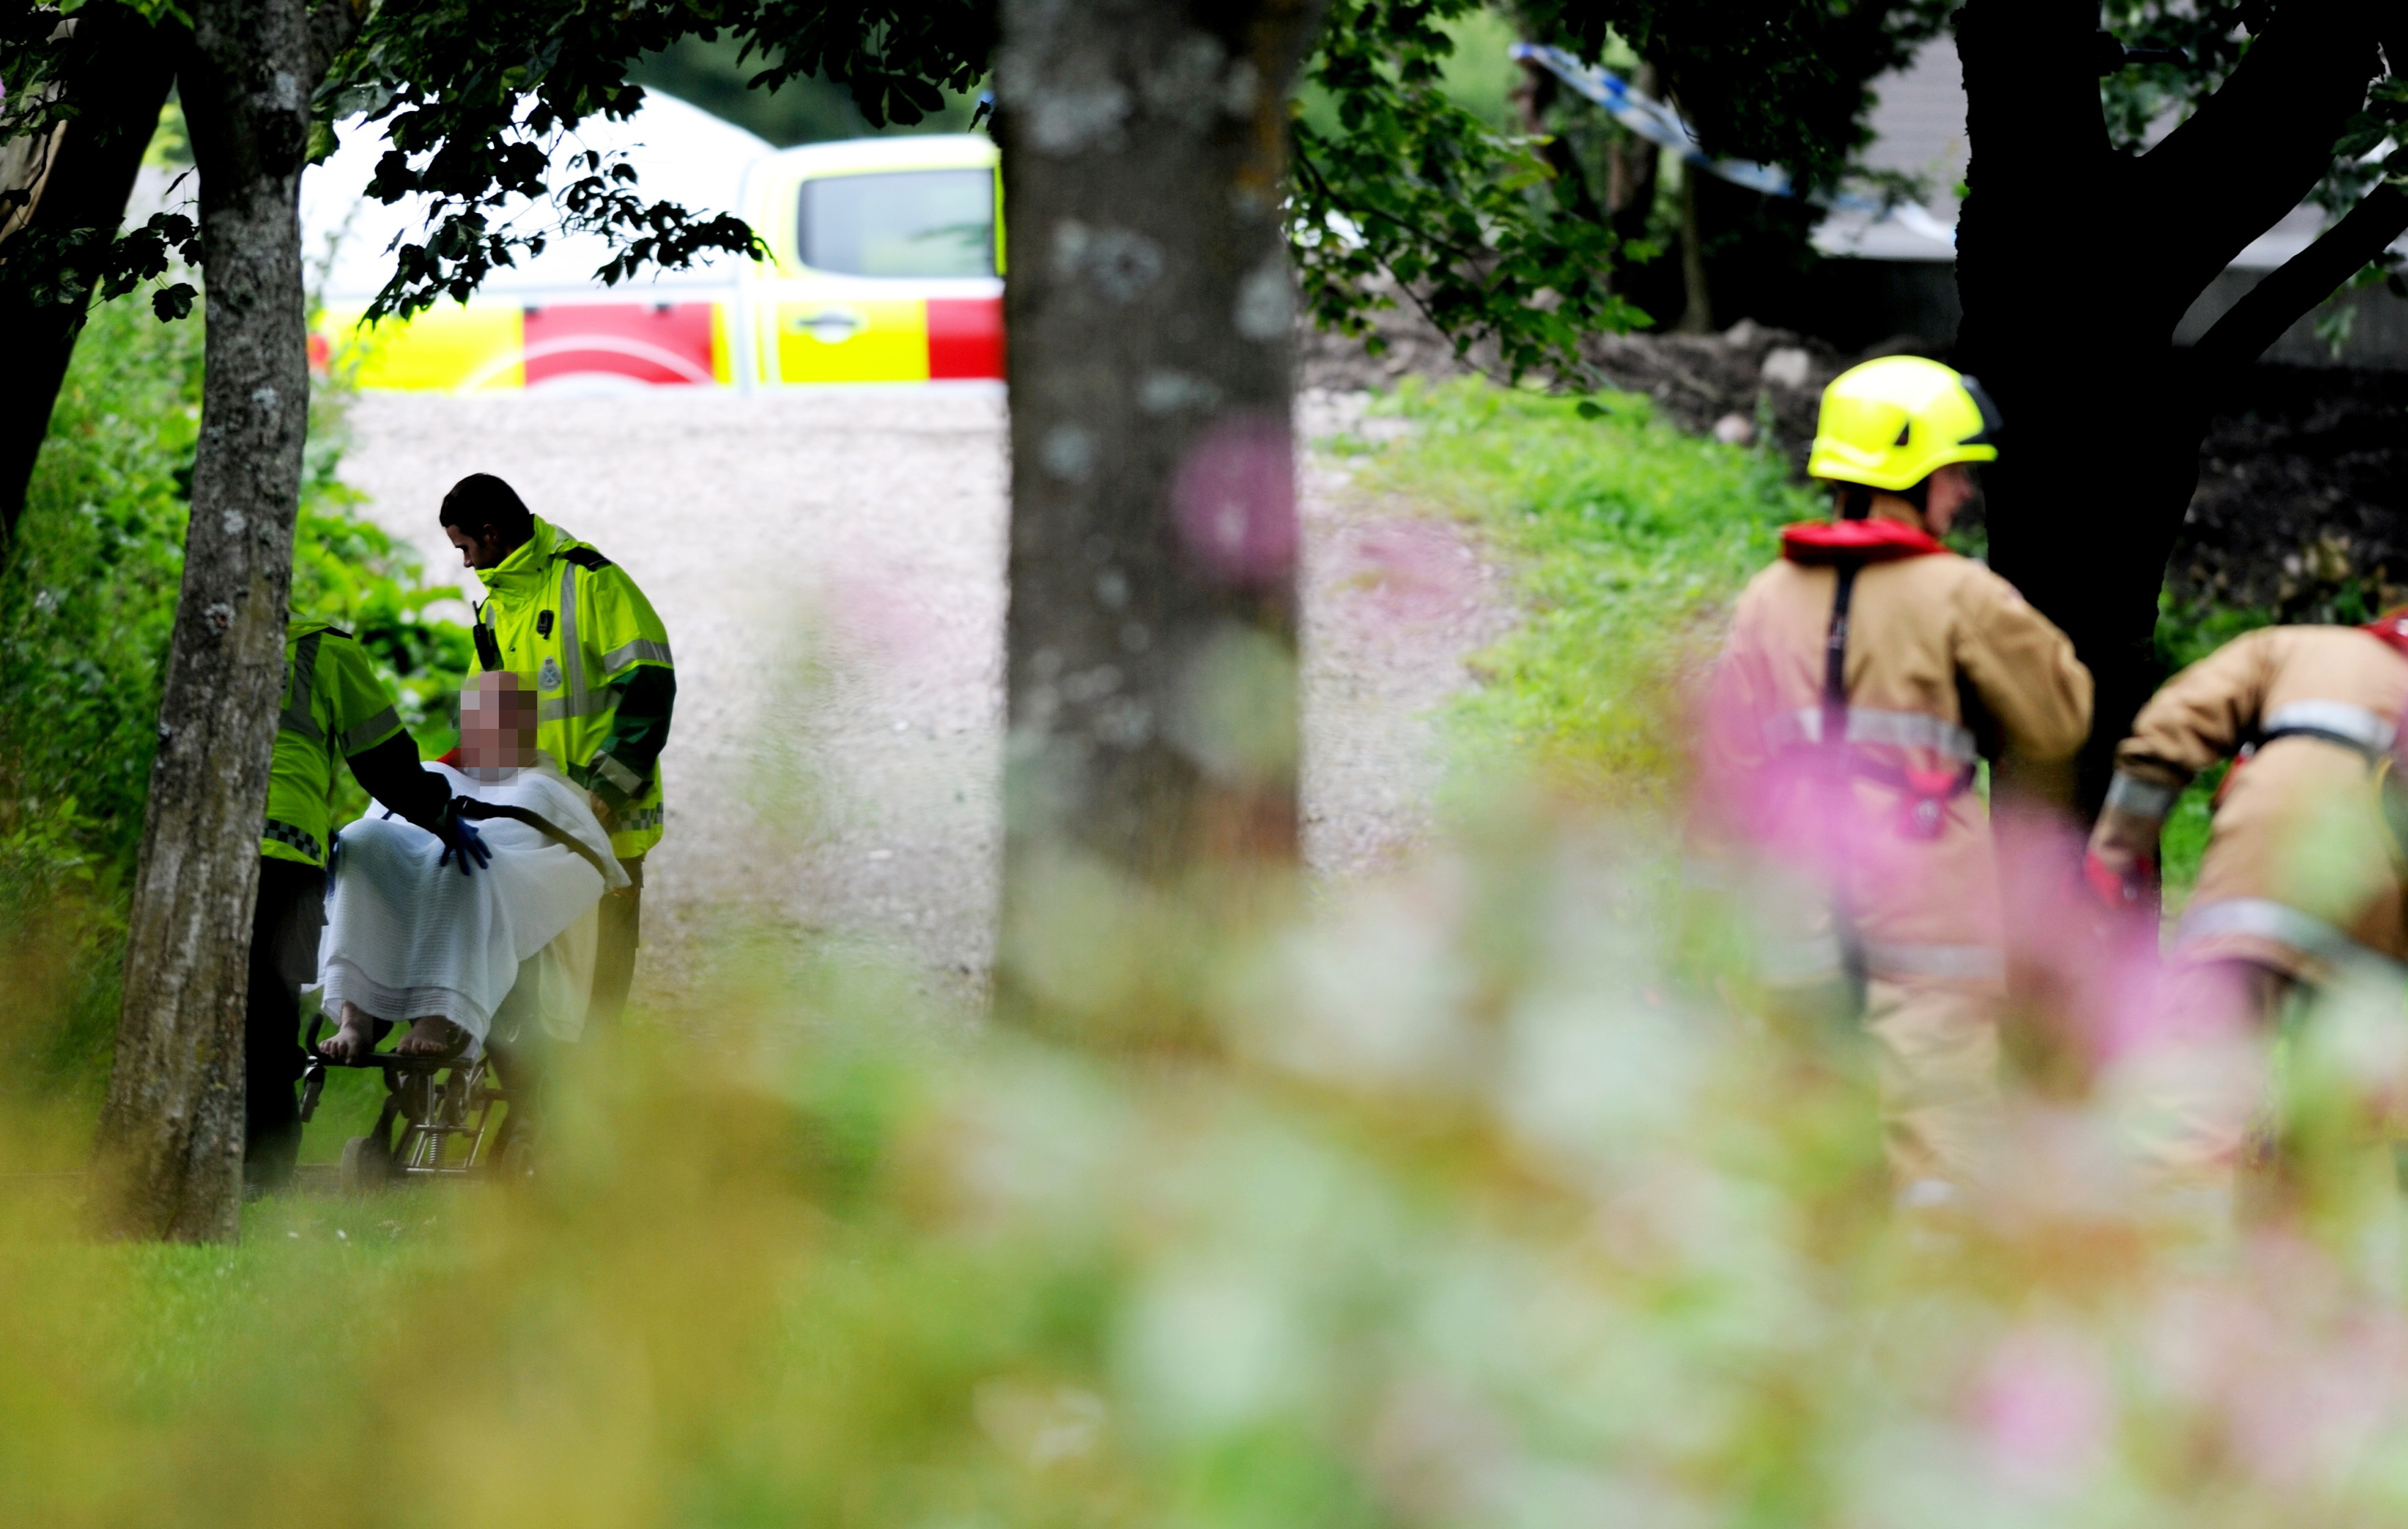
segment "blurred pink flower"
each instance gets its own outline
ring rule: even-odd
[[[1178,467],[1172,489],[1173,516],[1182,545],[1211,577],[1230,585],[1271,585],[1286,579],[1294,567],[1299,540],[1292,435],[1284,417],[1266,412],[1239,414],[1213,423],[1198,437]]]
[[[927,570],[871,555],[832,556],[818,593],[831,655],[846,665],[869,665],[894,676],[922,677],[972,670],[982,662],[982,645],[989,639],[991,612],[948,599]],[[800,607],[809,594],[798,591],[796,605]]]
[[[2221,1438],[2238,1464],[2261,1481],[2286,1489],[2335,1481],[2349,1472],[2371,1443],[2408,1422],[2408,1322],[2390,1299],[2358,1289],[2348,1270],[2324,1250],[2298,1236],[2265,1232],[2252,1240],[2243,1270],[2232,1281],[2175,1289],[2158,1303],[2153,1324],[2157,1365],[2175,1393],[2203,1410],[2202,1422]]]
[[[1433,521],[1392,519],[1368,524],[1348,537],[1340,551],[1338,576],[1340,587],[1352,593],[1374,619],[1388,622],[1426,623],[1463,614],[1479,601],[1479,573],[1467,544],[1453,526]]]
[[[2002,1484],[2029,1495],[2056,1498],[2078,1493],[2097,1473],[2105,1460],[2115,1408],[2104,1365],[2092,1348],[2073,1334],[2051,1326],[2027,1325],[2012,1331],[1995,1347],[1973,1392],[1972,1409],[1979,1436],[1992,1471]]]

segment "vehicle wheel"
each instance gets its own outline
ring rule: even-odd
[[[531,1179],[535,1171],[532,1149],[526,1142],[520,1140],[509,1144],[500,1158],[499,1168],[502,1179],[506,1181],[517,1181]]]
[[[496,1156],[497,1177],[506,1181],[523,1181],[534,1177],[537,1170],[537,1155],[531,1133],[510,1132]]]
[[[391,1160],[385,1145],[375,1137],[358,1136],[348,1139],[340,1156],[339,1185],[346,1193],[362,1193],[383,1188],[391,1179]]]

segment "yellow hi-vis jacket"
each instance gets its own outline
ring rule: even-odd
[[[538,746],[607,807],[613,851],[623,861],[642,855],[661,839],[663,793],[658,757],[668,735],[675,691],[673,662],[665,625],[628,575],[595,549],[538,517],[531,536],[494,568],[479,571],[489,598],[478,608],[479,669],[515,671],[538,696]]]
[[[326,621],[294,617],[287,626],[285,687],[274,747],[261,855],[314,866],[324,865],[330,831],[336,761],[365,754],[404,733],[400,717],[363,648],[350,635]]]

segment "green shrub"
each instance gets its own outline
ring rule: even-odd
[[[124,910],[139,846],[166,650],[175,611],[201,401],[202,332],[198,321],[161,325],[140,305],[117,302],[93,313],[56,406],[0,585],[0,945],[24,974],[0,1003],[0,1033],[16,1055],[13,1088],[97,1087],[115,1022]],[[357,515],[358,495],[339,481],[341,395],[328,391],[316,399],[295,550],[294,608],[350,626],[368,647],[423,741],[448,747],[454,688],[471,651],[463,628],[424,619],[425,607],[452,592],[423,587],[415,552]],[[345,775],[337,822],[358,814],[366,800]]]

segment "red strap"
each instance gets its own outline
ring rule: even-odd
[[[443,764],[456,769],[461,767],[461,749],[456,744],[452,749],[437,758],[434,763]]]
[[[1922,529],[1883,518],[1867,520],[1799,522],[1783,529],[1783,556],[1793,562],[1808,564],[1828,564],[1844,558],[1858,562],[1875,562],[1947,552],[1943,545]]]
[[[2137,859],[2128,875],[2119,875],[2109,869],[2101,861],[2096,850],[2086,850],[2081,869],[2082,879],[2095,899],[2109,910],[2121,911],[2140,906],[2148,887],[2155,881],[2157,873],[2154,857],[2143,856]]]
[[[2403,654],[2408,656],[2408,607],[2396,607],[2374,622],[2363,624],[2359,629]]]

